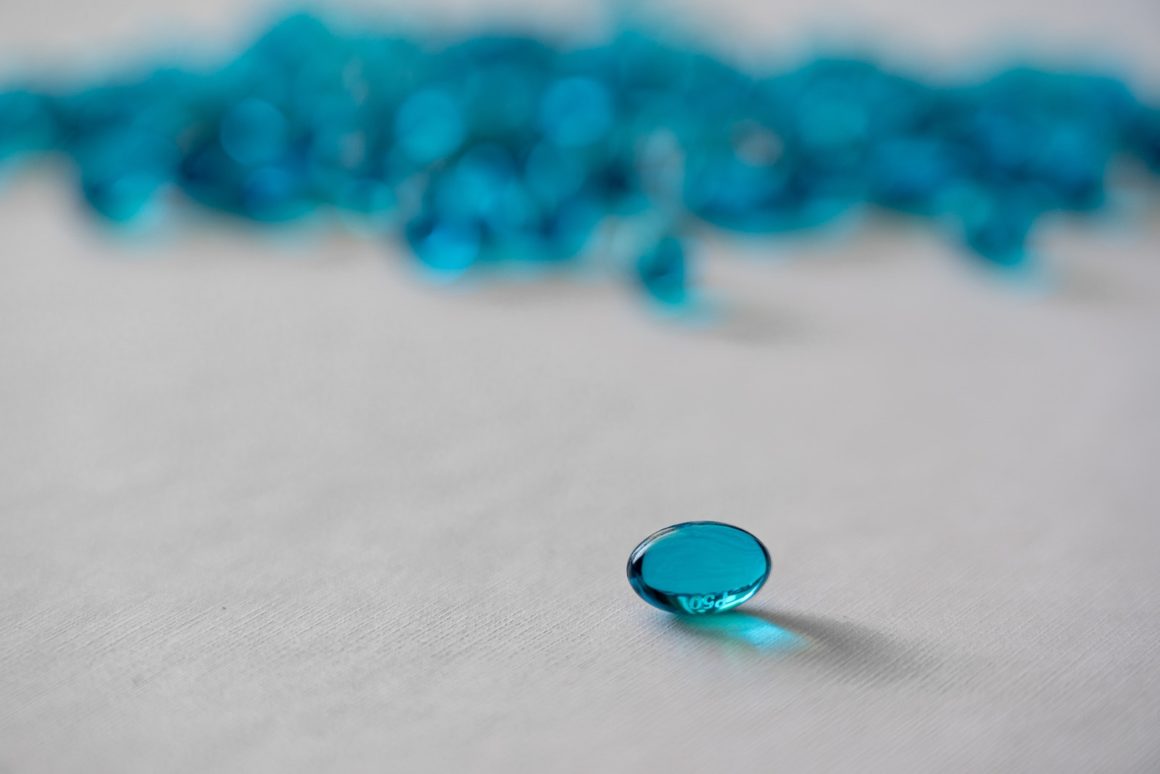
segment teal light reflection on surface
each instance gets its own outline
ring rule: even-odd
[[[741,612],[726,612],[712,616],[679,616],[677,620],[684,627],[704,635],[726,641],[739,643],[763,651],[791,652],[803,649],[809,644],[808,639],[797,633],[762,617]]]

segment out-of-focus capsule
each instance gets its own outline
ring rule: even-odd
[[[301,168],[291,164],[275,163],[247,170],[241,184],[239,201],[241,214],[261,222],[275,223],[295,220],[314,210],[314,202],[311,197]]]
[[[958,214],[962,229],[963,240],[968,248],[994,266],[1005,268],[1014,268],[1025,264],[1028,258],[1027,241],[1038,212],[1029,198],[1015,191],[1002,194],[991,192],[981,192],[972,202],[964,205]]]
[[[290,138],[290,128],[284,115],[279,109],[267,101],[250,98],[242,101],[230,108],[222,117],[219,133],[219,141],[223,150],[240,165],[256,165],[269,163],[284,156],[288,149]]]
[[[341,209],[373,219],[379,219],[395,210],[397,203],[397,197],[392,187],[381,179],[370,176],[349,177],[339,184],[333,194],[333,203]]]
[[[943,141],[919,136],[890,138],[878,144],[872,149],[867,171],[869,196],[876,203],[899,210],[924,214],[936,214],[946,206],[946,194],[957,182],[962,170],[962,163],[954,147]]]
[[[26,152],[47,150],[56,143],[57,131],[49,98],[34,91],[19,89],[0,93],[0,162],[7,157]]]
[[[1104,203],[1104,176],[1112,151],[1111,143],[1094,128],[1076,121],[1060,121],[1044,127],[1032,155],[1032,179],[1042,185],[1050,206],[1061,209],[1083,211],[1096,209]]]
[[[612,99],[606,87],[594,79],[582,77],[568,77],[560,80],[550,86],[544,95],[540,111],[540,126],[547,138],[561,147],[581,147],[590,145],[604,138],[611,128],[615,116]]]
[[[699,154],[689,162],[684,191],[684,201],[689,210],[710,223],[731,230],[747,233],[771,233],[816,227],[835,218],[847,210],[855,201],[846,191],[825,191],[826,180],[825,173],[811,174],[809,169],[788,161],[768,166],[756,166],[743,162],[731,154]]]
[[[575,151],[563,149],[551,143],[541,142],[533,147],[527,156],[524,166],[524,177],[527,188],[546,208],[554,208],[577,193],[584,185],[588,176],[587,161],[583,155]]]
[[[450,94],[440,89],[432,88],[418,92],[405,101],[400,107],[395,122],[395,137],[402,151],[414,162],[421,165],[446,157],[457,149],[465,139],[465,126],[459,107]]]
[[[1143,161],[1153,170],[1160,174],[1160,109],[1154,108],[1141,109],[1133,122],[1131,130],[1131,143],[1133,148]]]
[[[165,137],[129,126],[90,140],[76,156],[79,172],[82,195],[93,211],[109,221],[123,223],[133,220],[145,211],[162,187],[172,181],[177,151]]]
[[[565,200],[550,209],[542,210],[536,231],[542,250],[540,261],[566,261],[580,256],[589,243],[593,234],[607,213],[601,202],[590,196],[581,194]]]
[[[641,287],[649,297],[666,306],[682,306],[689,298],[687,261],[684,246],[680,240],[670,235],[665,235],[646,247],[637,258],[635,265],[636,277]]]
[[[405,234],[408,243],[421,264],[441,279],[453,279],[465,273],[481,259],[482,235],[479,226],[473,222],[442,219],[430,212],[421,214],[406,225]]]
[[[457,93],[469,134],[483,140],[530,138],[535,132],[539,106],[544,86],[555,70],[556,52],[542,41],[526,37],[485,34],[467,39],[448,48],[440,57],[440,72],[450,73],[458,83]]]

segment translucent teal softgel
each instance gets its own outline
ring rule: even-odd
[[[678,524],[667,527],[647,537],[630,553],[627,568],[629,582],[636,593],[648,603],[668,612],[684,615],[698,615],[723,612],[737,607],[757,593],[768,577],[771,566],[769,553],[757,538],[743,529],[719,522],[701,521]]]

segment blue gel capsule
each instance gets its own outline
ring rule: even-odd
[[[204,142],[186,151],[177,166],[176,181],[181,190],[193,200],[208,208],[227,211],[237,210],[240,196],[236,190],[238,173],[237,165],[225,153],[216,142]]]
[[[683,523],[665,528],[647,537],[630,554],[627,567],[628,580],[635,592],[648,603],[668,612],[683,614],[719,613],[735,608],[756,594],[768,578],[771,566],[768,552],[758,539],[743,529],[718,522],[701,521]]]
[[[1102,132],[1078,120],[1063,120],[1038,130],[1034,153],[1030,160],[1028,177],[1031,183],[1043,191],[1046,206],[1073,211],[1091,211],[1099,208],[1104,202],[1104,175],[1114,148]]]
[[[968,248],[994,266],[1005,269],[1014,269],[1026,264],[1029,257],[1026,247],[1029,235],[1039,212],[1027,197],[1013,194],[1000,196],[987,196],[973,206],[965,208],[959,215],[962,223],[963,239]]]
[[[510,182],[497,190],[490,207],[483,218],[491,234],[501,238],[528,236],[535,228],[540,219],[541,209],[536,201],[524,187],[515,182]]]
[[[454,152],[464,140],[466,131],[459,107],[449,94],[439,89],[427,89],[412,95],[400,107],[395,120],[395,134],[401,150],[414,162],[421,165],[435,161]]]
[[[268,163],[282,156],[286,151],[289,134],[289,128],[285,117],[280,110],[268,102],[258,99],[246,99],[231,108],[222,118],[220,130],[220,144],[228,155],[239,164],[252,165]]]
[[[688,209],[702,219],[722,228],[749,234],[774,233],[816,227],[836,218],[852,206],[854,199],[847,194],[827,192],[825,179],[810,174],[815,171],[793,163],[781,163],[770,166],[752,166],[733,157],[710,153],[692,163],[685,181],[683,196]]]
[[[277,22],[252,43],[247,53],[265,58],[280,64],[293,63],[302,63],[302,51],[317,50],[332,34],[323,20],[308,12],[295,12]]]
[[[473,223],[438,219],[430,214],[421,214],[407,224],[405,231],[406,238],[412,250],[421,263],[439,278],[448,280],[455,279],[469,270],[481,257],[482,241],[479,227]]]
[[[1131,128],[1130,139],[1136,153],[1153,171],[1160,173],[1160,108],[1146,108],[1140,110]]]
[[[176,159],[176,150],[164,136],[134,127],[123,127],[91,140],[76,151],[75,159],[78,165],[82,197],[95,213],[113,223],[128,223],[146,211],[161,189],[171,180]]]
[[[685,181],[683,194],[686,207],[704,220],[727,229],[753,233],[765,231],[769,213],[769,203],[781,200],[785,189],[785,171],[777,167],[760,167],[744,163],[729,154],[701,151],[691,159]]]
[[[973,114],[967,128],[969,143],[976,155],[978,163],[993,173],[1000,172],[1007,173],[1018,172],[1025,167],[1034,151],[1034,135],[1027,119],[985,104]]]
[[[41,95],[27,90],[0,92],[0,161],[8,156],[35,150],[49,149],[55,141],[56,127],[52,118],[48,99]]]
[[[868,174],[870,196],[877,203],[903,211],[924,214],[935,214],[940,211],[948,192],[957,181],[960,165],[948,143],[921,137],[904,137],[885,140],[871,151]]]
[[[109,221],[116,223],[126,223],[133,220],[146,210],[164,181],[148,170],[133,170],[120,175],[105,177],[86,177],[82,179],[81,190],[85,202],[99,215]]]
[[[460,219],[485,218],[495,208],[500,192],[512,182],[516,174],[514,163],[506,150],[499,146],[487,144],[469,149],[456,163],[445,172],[437,176],[431,187],[432,198],[441,216]]]
[[[240,200],[240,213],[256,221],[274,223],[295,220],[309,213],[314,205],[307,195],[302,177],[295,169],[280,165],[268,165],[253,170],[242,182]]]
[[[343,182],[337,190],[335,204],[346,211],[360,214],[372,219],[379,219],[395,210],[397,202],[395,192],[388,184],[370,177],[358,177]]]
[[[461,87],[458,91],[462,99],[463,111],[476,136],[495,137],[522,132],[534,122],[544,80],[553,72],[555,53],[543,42],[527,37],[485,34],[464,40],[442,53],[443,65],[450,72],[455,72]]]
[[[592,236],[606,213],[600,202],[592,198],[578,195],[543,213],[537,231],[544,249],[542,259],[559,261],[572,259],[582,254],[591,240]]]
[[[610,130],[613,119],[613,105],[607,89],[600,83],[590,78],[575,77],[559,80],[545,93],[541,107],[540,122],[541,127],[547,137],[561,147],[580,147],[589,145],[601,139]]]
[[[536,145],[529,153],[524,165],[524,177],[527,188],[545,205],[549,207],[557,206],[576,193],[584,185],[588,172],[583,158],[577,153],[561,149],[550,143],[543,142]]]
[[[866,141],[870,117],[865,107],[847,99],[805,99],[796,114],[796,134],[806,151],[822,155],[843,152],[852,146]]]
[[[641,286],[651,298],[665,305],[674,307],[683,305],[688,299],[688,277],[687,262],[684,248],[680,240],[672,236],[664,236],[641,253],[636,262],[636,275]]]

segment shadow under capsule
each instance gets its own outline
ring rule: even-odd
[[[673,625],[682,632],[733,647],[740,647],[762,655],[791,662],[801,668],[817,669],[841,679],[862,682],[893,681],[934,678],[939,671],[938,658],[925,649],[858,623],[810,614],[773,612],[760,609],[749,608],[720,614],[699,616],[673,616]]]

